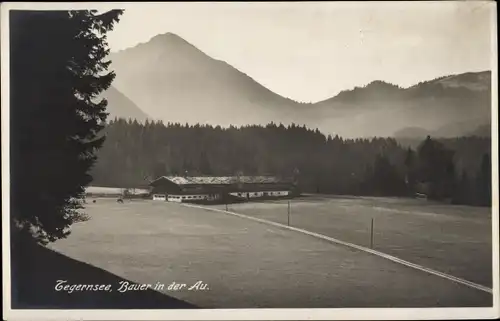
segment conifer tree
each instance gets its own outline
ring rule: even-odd
[[[105,34],[113,28],[123,11],[117,10],[101,13],[91,11],[10,11],[10,47],[11,151],[11,221],[14,234],[31,236],[42,245],[69,235],[68,229],[78,215],[84,195],[84,188],[92,179],[88,172],[96,160],[95,153],[103,145],[104,137],[100,133],[106,120],[107,100],[97,100],[97,96],[109,87],[115,75],[108,69],[110,62],[105,59],[109,52]]]
[[[416,159],[415,152],[410,148],[408,148],[405,157],[404,165],[406,170],[405,181],[407,187],[408,193],[413,194],[415,190],[414,191],[415,185],[415,171]]]

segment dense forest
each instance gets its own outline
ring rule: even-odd
[[[292,124],[288,126],[272,123],[265,126],[250,126],[222,128],[218,126],[163,123],[159,121],[148,121],[143,124],[133,120],[116,119],[111,121],[105,129],[106,140],[98,155],[98,160],[92,172],[94,178],[93,185],[116,187],[146,187],[150,180],[162,175],[272,175],[296,180],[302,192],[330,193],[347,195],[408,196],[421,192],[432,198],[447,200],[457,204],[489,205],[491,196],[491,168],[490,155],[491,143],[489,138],[467,137],[453,139],[435,140],[429,137],[415,146],[404,146],[392,138],[346,139],[336,136],[326,136],[319,131]]]

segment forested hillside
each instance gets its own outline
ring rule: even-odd
[[[93,171],[94,185],[120,187],[144,187],[152,179],[162,175],[234,175],[238,173],[246,175],[274,175],[298,179],[301,191],[310,192],[361,195],[409,195],[415,191],[408,180],[414,165],[419,163],[418,149],[403,147],[394,138],[354,139],[326,136],[317,130],[295,125],[285,126],[272,123],[265,126],[253,126],[224,128],[200,125],[164,124],[160,122],[147,122],[143,124],[131,120],[115,119],[106,128],[106,140]],[[458,183],[462,179],[470,181],[479,176],[483,155],[490,155],[490,143],[488,138],[471,137],[446,140],[445,146],[437,141],[429,140],[438,145],[435,149],[450,150],[451,158],[454,182]],[[437,171],[438,161],[432,160]]]

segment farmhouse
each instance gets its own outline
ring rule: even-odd
[[[193,202],[242,201],[263,198],[269,198],[292,197],[295,190],[295,186],[292,181],[280,179],[276,177],[260,176],[199,177],[162,176],[150,183],[153,195],[166,195],[166,200],[176,202]]]

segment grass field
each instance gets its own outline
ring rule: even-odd
[[[221,213],[164,202],[146,201],[133,201],[120,204],[113,200],[99,200],[94,204],[88,204],[86,211],[93,219],[73,225],[72,235],[53,244],[51,248],[69,257],[110,272],[117,276],[134,282],[154,284],[160,282],[168,285],[174,282],[190,285],[201,280],[209,289],[202,291],[163,291],[166,295],[183,300],[202,308],[294,308],[377,307],[417,307],[492,306],[492,296],[488,293],[467,287],[436,276],[412,269],[366,253],[330,243],[307,235]],[[282,204],[240,204],[240,211],[265,213],[274,212],[279,216]],[[314,209],[318,206],[304,201],[302,208]],[[364,222],[361,218],[350,226],[355,227]],[[325,225],[321,218],[316,221],[318,226]],[[298,219],[299,211],[294,217]]]
[[[371,241],[370,233],[372,217],[374,221],[374,249],[397,257],[412,262],[486,286],[492,287],[492,235],[491,208],[485,208],[447,205],[420,200],[389,198],[347,198],[320,196],[311,196],[292,200],[291,205],[290,225],[336,238],[340,240],[368,247]],[[288,201],[276,201],[272,202],[234,204],[228,205],[231,211],[281,223],[287,224]]]

